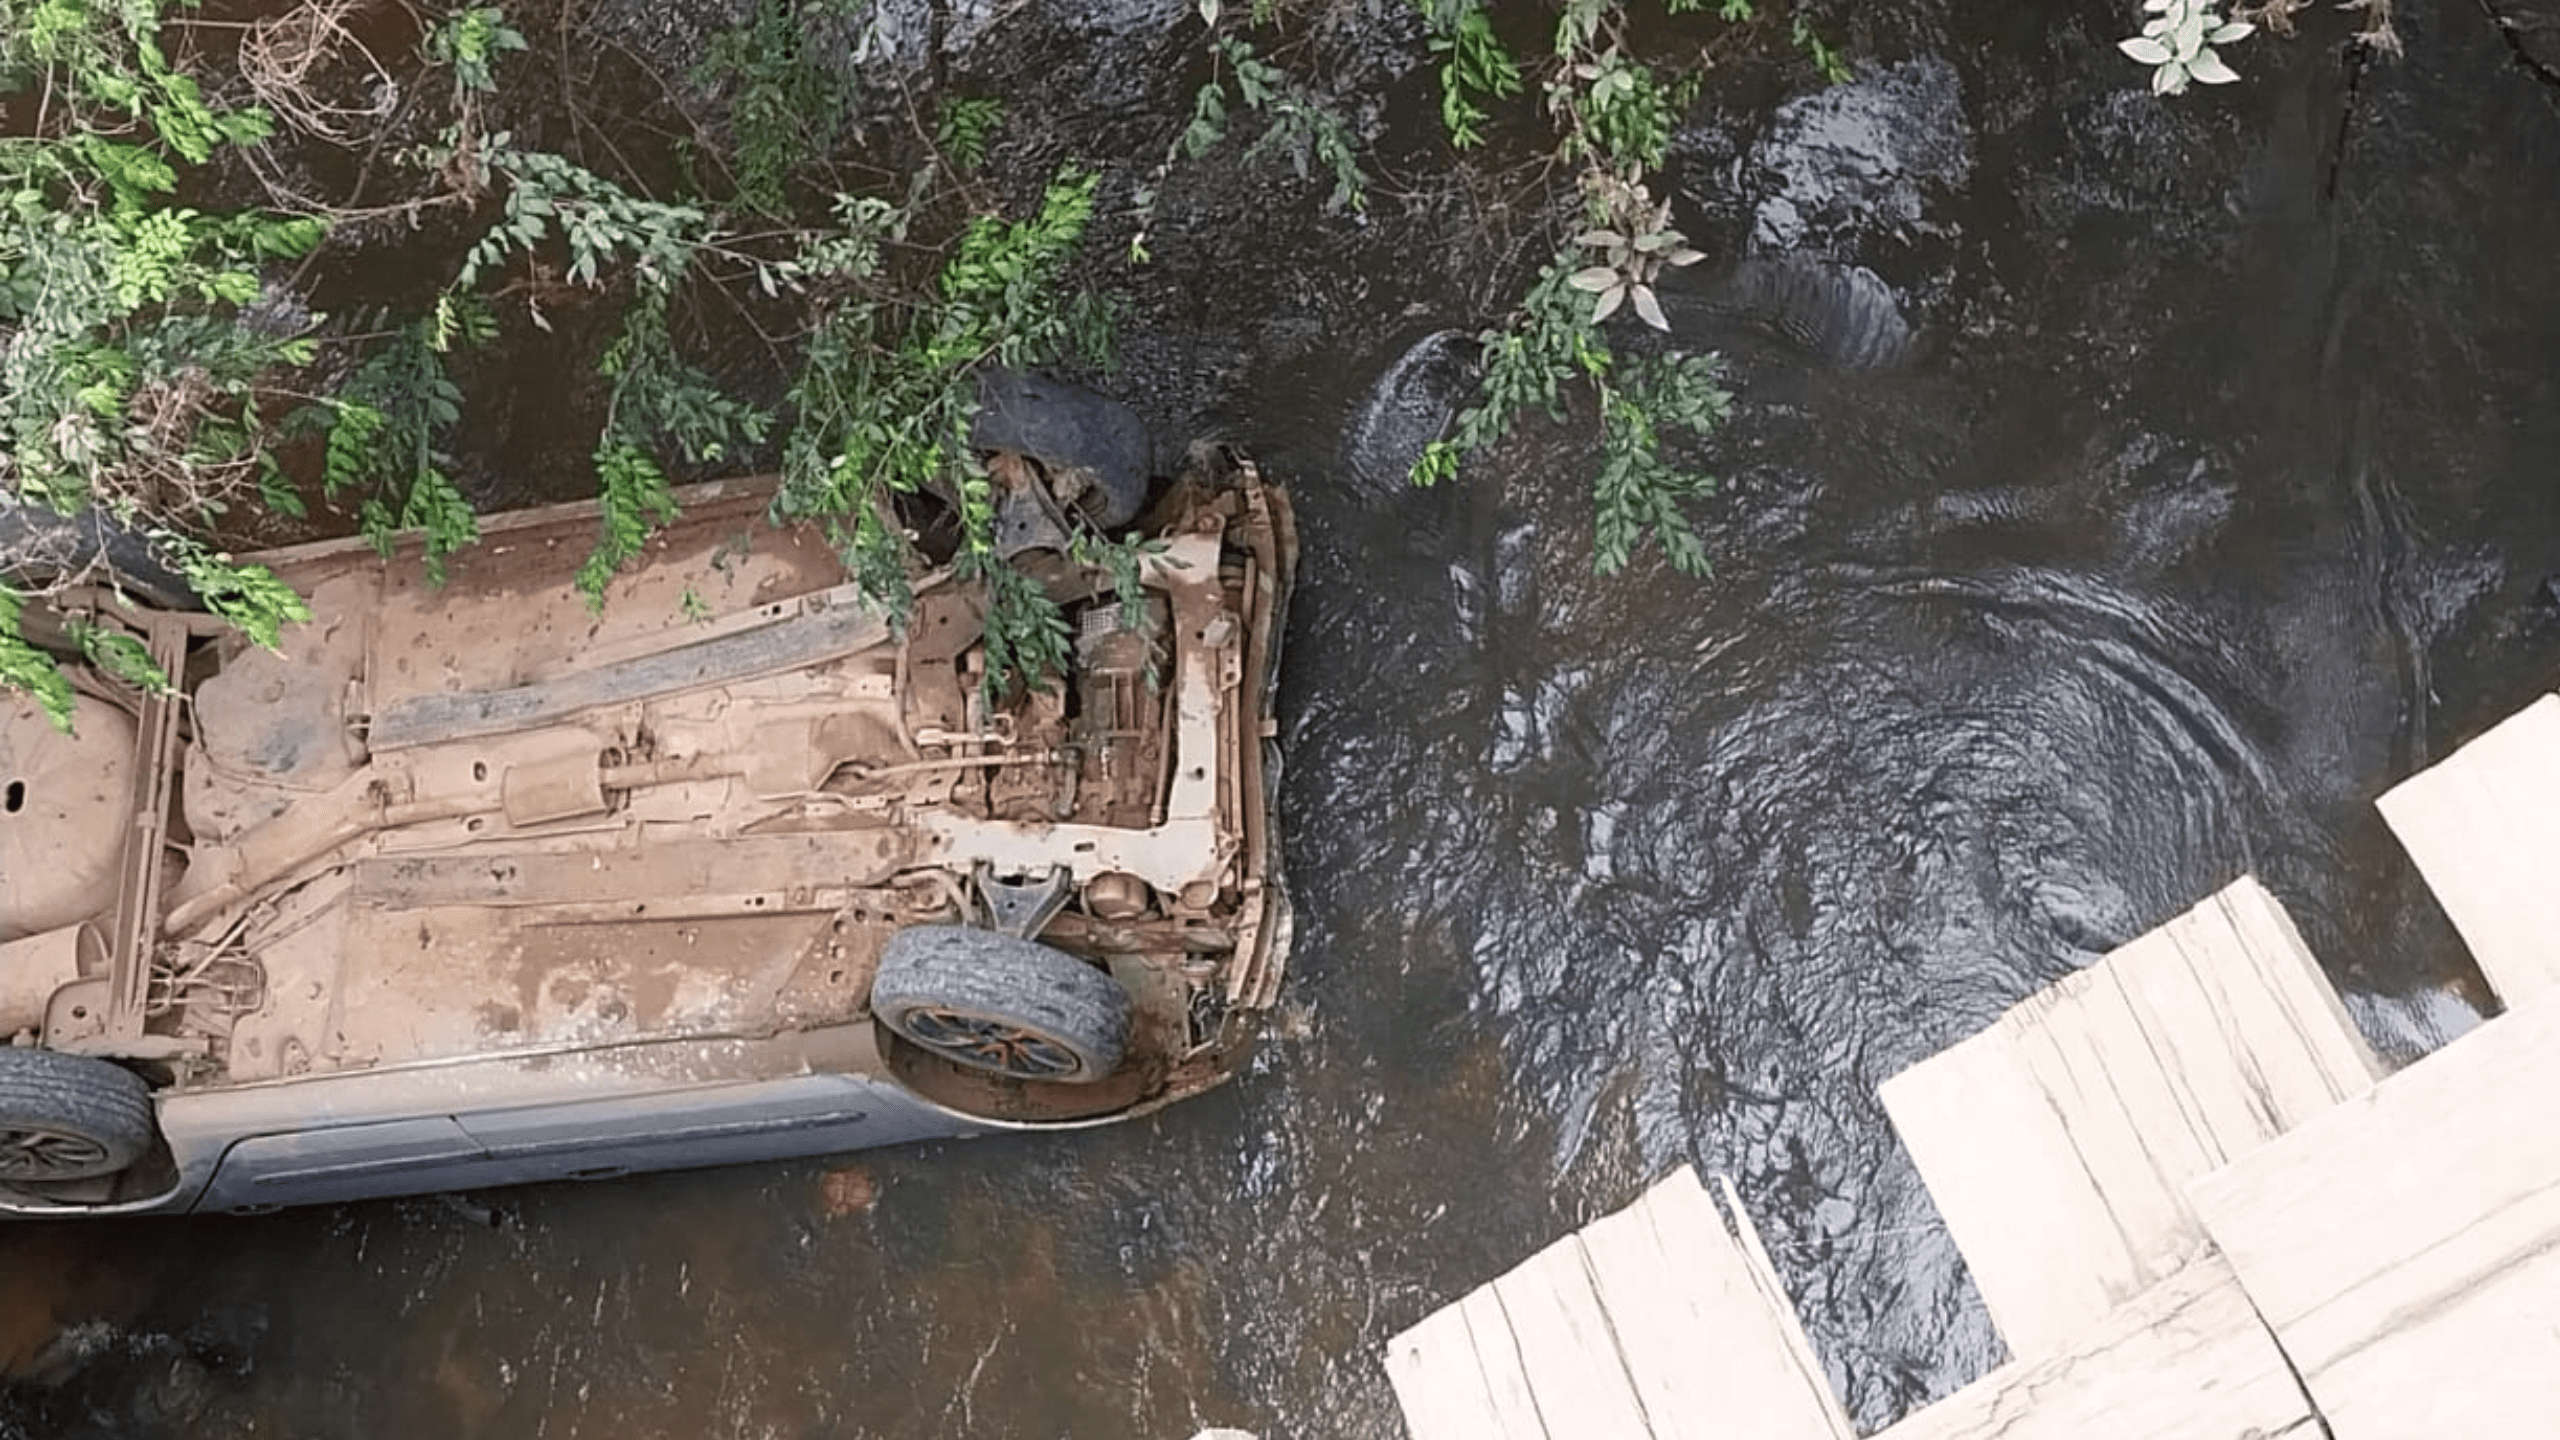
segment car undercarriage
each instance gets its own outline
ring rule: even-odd
[[[1277,765],[1271,698],[1296,539],[1285,499],[1236,453],[1205,446],[1142,518],[1138,581],[1033,542],[1011,557],[1067,622],[1065,673],[1030,683],[990,671],[987,586],[946,568],[917,576],[903,616],[863,603],[823,529],[769,524],[770,482],[717,482],[682,493],[682,515],[594,608],[570,584],[598,523],[592,504],[498,517],[436,584],[418,555],[335,541],[257,557],[308,599],[314,616],[263,650],[202,615],[151,608],[102,590],[65,597],[147,648],[176,686],[156,695],[79,665],[73,732],[61,736],[23,696],[8,700],[7,906],[1,927],[0,1211],[226,1209],[882,1143],[845,1116],[909,1107],[896,1135],[1093,1122],[1149,1111],[1229,1078],[1275,999],[1289,936],[1269,801]],[[702,1107],[663,1099],[832,1078],[871,1098],[817,1106],[837,1122],[776,1120],[760,1146],[753,1104],[727,1104],[704,1135],[605,1166],[583,1165],[577,1106],[614,1105],[621,1136]],[[309,1183],[224,1180],[247,1157]],[[570,1141],[545,1165],[542,1115]]]

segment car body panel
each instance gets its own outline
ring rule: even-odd
[[[191,1208],[236,1211],[430,1191],[484,1188],[541,1181],[606,1179],[637,1172],[760,1161],[968,1134],[971,1127],[889,1085],[846,1074],[813,1074],[608,1099],[578,1099],[515,1110],[483,1110],[250,1137],[230,1145],[213,1179]]]
[[[1134,594],[1061,555],[1032,556],[1031,569],[1076,626],[1068,676],[998,695],[981,684],[983,592],[942,571],[920,576],[905,624],[863,611],[823,533],[767,524],[769,481],[701,486],[597,611],[570,587],[599,522],[591,504],[499,518],[437,585],[420,556],[333,542],[258,557],[311,599],[314,616],[265,652],[198,622],[107,607],[171,657],[189,695],[184,727],[136,696],[134,810],[167,831],[156,880],[128,844],[112,906],[26,953],[62,970],[40,1022],[0,1016],[21,1042],[115,1060],[154,1078],[161,1134],[151,1158],[111,1181],[0,1184],[0,1214],[131,1213],[252,1208],[808,1154],[988,1130],[1108,1123],[1201,1092],[1234,1074],[1275,995],[1290,930],[1269,817],[1272,667],[1296,544],[1285,501],[1240,457],[1217,450],[1142,522],[1157,537]],[[1133,1007],[1127,1059],[1096,1083],[1069,1085],[972,1073],[873,1022],[866,996],[886,938],[910,924],[997,923],[996,890],[1042,880],[1056,867],[1072,901],[1037,937],[1118,979]]]

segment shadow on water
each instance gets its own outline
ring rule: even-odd
[[[2318,40],[2258,44],[2247,85],[2160,105],[2112,51],[2112,22],[1870,17],[1858,85],[1693,117],[1676,155],[1682,227],[1717,257],[1675,306],[1679,345],[1725,351],[1745,400],[1735,427],[1692,458],[1724,478],[1700,514],[1717,574],[1588,576],[1587,429],[1541,427],[1462,485],[1415,493],[1397,477],[1460,396],[1481,302],[1460,207],[1418,187],[1353,226],[1303,209],[1221,237],[1205,218],[1259,183],[1240,171],[1175,204],[1133,300],[1126,390],[1171,434],[1224,429],[1296,483],[1310,544],[1285,689],[1290,861],[1303,912],[1288,1024],[1238,1086],[1119,1131],[218,1223],[0,1235],[20,1428],[50,1434],[1173,1436],[1227,1422],[1273,1437],[1400,1434],[1375,1356],[1386,1336],[1683,1161],[1736,1177],[1842,1395],[1867,1429],[1990,1365],[1999,1345],[1873,1095],[1876,1083],[2247,869],[2283,896],[2385,1053],[2406,1060],[2474,1021],[2482,991],[2368,805],[2373,795],[2548,685],[2560,639],[2544,582],[2560,569],[2560,288],[2560,116],[2467,6],[2408,16],[2409,59],[2354,72]],[[1096,103],[1125,154],[1181,99],[1171,83]],[[1152,60],[1156,25],[1081,39]]]

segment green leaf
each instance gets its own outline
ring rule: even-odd
[[[13,597],[0,607],[0,688],[20,691],[34,696],[52,724],[66,735],[71,732],[76,703],[74,690],[51,655],[25,641],[18,632],[16,603]]]
[[[66,629],[90,662],[109,675],[147,694],[166,694],[174,691],[169,678],[154,660],[145,644],[122,629],[111,629],[74,618]]]

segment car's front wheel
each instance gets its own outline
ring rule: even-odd
[[[1079,1083],[1100,1080],[1117,1068],[1126,1047],[1134,1007],[1128,991],[1106,972],[1039,942],[961,926],[933,925],[905,929],[888,939],[872,990],[872,1013],[898,1035],[955,1064],[1025,1080]]]
[[[0,1045],[0,1182],[54,1182],[90,1179],[116,1174],[128,1168],[150,1148],[157,1129],[148,1086],[132,1072],[104,1060],[38,1049]]]

